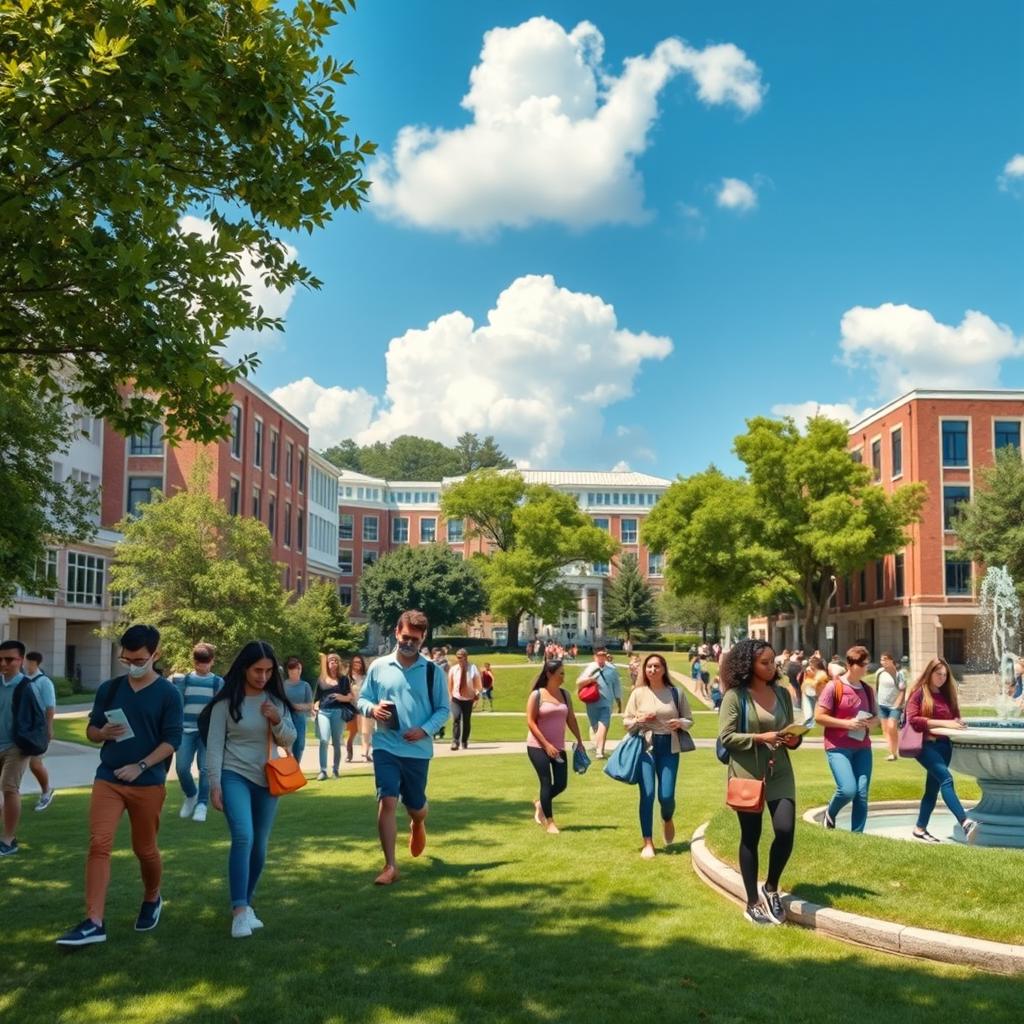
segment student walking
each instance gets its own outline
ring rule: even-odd
[[[481,674],[481,695],[482,705],[486,705],[488,711],[493,712],[493,702],[494,674],[489,663],[485,662]]]
[[[532,689],[526,708],[528,730],[527,743],[527,755],[538,776],[540,787],[539,799],[534,802],[534,820],[550,834],[559,834],[553,815],[553,799],[567,788],[568,765],[565,749],[565,736],[567,725],[582,750],[584,745],[569,695],[564,688],[564,666],[562,660],[552,660],[544,663]]]
[[[728,672],[723,671],[719,738],[730,755],[729,777],[765,780],[765,798],[774,831],[765,883],[758,890],[758,848],[762,830],[763,812],[737,812],[740,830],[739,863],[748,903],[743,916],[755,925],[780,924],[786,919],[778,888],[782,873],[792,853],[795,829],[795,780],[788,750],[799,746],[800,738],[779,732],[793,722],[793,706],[788,686],[779,684],[779,669],[773,648],[763,640],[741,640],[728,653]]]
[[[889,751],[886,761],[896,761],[898,757],[899,724],[906,695],[906,676],[898,669],[892,656],[887,652],[880,655],[880,667],[876,677],[879,716]]]
[[[352,731],[347,743],[348,755],[348,760],[352,759],[352,738],[357,728],[359,732],[362,754],[364,762],[372,762],[372,741],[374,725],[373,721],[365,716],[357,714],[349,724]],[[352,656],[349,665],[349,677],[354,698],[358,703],[358,697],[367,673],[367,666],[363,655],[357,653]]]
[[[801,716],[805,724],[813,722],[818,698],[829,680],[829,676],[824,663],[820,655],[814,654],[808,659],[808,663],[801,682],[802,699],[801,704]]]
[[[52,743],[54,736],[53,724],[56,705],[56,693],[54,683],[41,669],[43,655],[37,651],[30,651],[25,656],[25,673],[30,683],[36,699],[46,718],[48,741]],[[51,787],[48,771],[44,762],[44,755],[33,755],[29,761],[29,768],[40,787],[41,794],[34,808],[37,812],[45,811],[52,802],[55,793]]]
[[[641,857],[648,860],[655,856],[653,836],[653,813],[656,794],[660,808],[665,844],[669,845],[675,841],[674,813],[676,808],[675,795],[681,749],[681,734],[692,726],[692,713],[685,693],[671,684],[667,663],[661,654],[649,654],[644,660],[634,688],[626,704],[623,723],[628,732],[641,733],[645,742],[645,751],[642,757],[639,785],[639,813],[641,834],[643,842]],[[686,748],[693,749],[692,741]]]
[[[824,814],[823,822],[826,829],[835,829],[837,814],[852,800],[851,831],[863,833],[867,821],[873,760],[870,732],[878,723],[878,707],[874,691],[864,680],[871,654],[865,646],[856,645],[846,652],[847,673],[827,683],[818,699],[815,711],[815,723],[824,727],[824,745],[827,761],[836,784],[836,789]]]
[[[289,749],[295,738],[295,729],[273,647],[263,641],[252,641],[242,648],[224,677],[224,686],[208,708],[208,763],[213,807],[225,814],[231,838],[228,866],[229,891],[232,910],[231,937],[247,937],[263,926],[253,908],[253,896],[266,860],[269,837],[277,809],[278,798],[269,793],[265,767],[275,746]]]
[[[209,785],[206,748],[198,729],[198,718],[203,709],[212,701],[223,685],[223,678],[212,672],[211,668],[215,655],[215,648],[210,644],[198,643],[192,651],[193,671],[171,678],[183,702],[183,737],[175,757],[177,776],[185,798],[179,813],[181,818],[191,818],[197,822],[206,822],[209,800]],[[199,777],[198,789],[192,775],[193,759],[197,762]]]
[[[595,744],[595,755],[599,760],[604,758],[608,732],[610,725],[612,701],[616,701],[618,712],[622,712],[622,689],[618,672],[614,665],[609,663],[608,654],[606,647],[597,647],[594,653],[594,660],[583,671],[577,679],[577,697],[582,686],[591,680],[597,683],[599,693],[598,700],[585,704],[592,737]]]
[[[427,841],[425,824],[428,811],[426,792],[429,764],[433,754],[432,736],[442,728],[449,714],[447,681],[444,673],[419,653],[429,627],[428,618],[419,610],[407,610],[401,615],[395,630],[398,646],[393,654],[379,658],[371,665],[359,698],[359,711],[376,719],[373,763],[378,803],[378,832],[386,864],[374,882],[379,885],[390,885],[399,879],[395,850],[397,834],[397,803],[400,798],[410,819],[410,852],[413,857],[421,856]]]
[[[308,718],[313,706],[313,694],[309,683],[302,679],[303,664],[297,656],[290,656],[286,662],[286,678],[284,684],[284,691],[291,708],[290,712],[296,732],[296,736],[293,742],[291,752],[300,765],[306,744]]]
[[[916,839],[931,843],[941,842],[927,830],[939,794],[960,825],[965,839],[971,844],[977,839],[978,823],[967,815],[955,791],[954,780],[948,766],[952,756],[952,741],[947,737],[936,735],[931,730],[939,728],[960,729],[967,728],[960,717],[957,688],[951,669],[944,658],[936,657],[931,660],[909,689],[906,707],[907,720],[915,732],[924,733],[920,752],[915,758],[926,771],[926,781],[913,834]]]
[[[472,714],[475,704],[480,700],[481,682],[480,673],[476,666],[470,663],[466,649],[461,648],[456,651],[456,664],[448,671],[448,686],[452,720],[453,740],[451,750],[463,749],[467,749],[470,735]]]
[[[342,673],[341,659],[335,652],[322,658],[321,673],[317,683],[315,694],[316,721],[319,740],[319,769],[318,780],[325,780],[327,776],[327,757],[329,745],[333,747],[333,774],[335,778],[339,777],[340,771],[343,727],[355,713],[355,702],[349,678]],[[347,713],[342,710],[345,706],[349,707]]]
[[[0,856],[11,856],[18,852],[16,833],[21,813],[20,786],[31,757],[16,744],[16,704],[27,697],[34,699],[29,683],[22,670],[26,646],[18,640],[8,640],[0,643],[0,790],[3,800],[3,825],[0,840]]]
[[[171,758],[182,741],[183,707],[174,685],[155,671],[160,635],[152,625],[132,625],[120,638],[120,662],[127,667],[127,674],[104,682],[97,692],[87,727],[87,738],[101,745],[100,761],[92,788],[89,813],[90,840],[85,876],[86,919],[56,940],[59,946],[77,947],[106,941],[105,904],[110,877],[110,857],[119,821],[126,811],[130,820],[132,848],[140,866],[144,890],[143,899],[135,924],[136,932],[155,929],[162,913],[162,859],[156,840],[166,792],[165,781]]]

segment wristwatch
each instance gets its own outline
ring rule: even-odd
[[[144,759],[137,762],[137,766],[140,770],[140,772],[144,772],[148,770],[148,764]]]

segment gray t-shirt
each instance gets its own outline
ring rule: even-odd
[[[313,699],[312,690],[310,684],[306,681],[301,679],[295,682],[286,681],[284,685],[285,694],[289,700],[294,704],[301,704],[312,703]],[[304,711],[294,711],[293,715],[299,715],[303,718],[308,717],[308,712]]]
[[[899,692],[904,689],[906,684],[900,685],[899,681],[890,673],[884,669],[879,669],[876,678],[876,683],[878,704],[887,707],[895,707],[899,700]]]
[[[290,748],[296,737],[296,731],[290,714],[275,698],[262,695],[243,698],[240,720],[235,722],[229,714],[227,699],[217,701],[211,709],[209,732],[207,742],[207,762],[210,786],[220,789],[222,772],[229,770],[260,786],[267,786],[264,767],[268,759],[269,720],[264,717],[260,709],[265,700],[271,700],[281,716],[281,721],[273,730],[274,739],[280,747]]]

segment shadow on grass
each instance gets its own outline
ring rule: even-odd
[[[868,897],[882,896],[879,890],[838,880],[832,880],[824,883],[811,884],[804,882],[797,883],[792,889],[793,895],[819,904],[823,906],[831,906],[837,897],[847,896]]]

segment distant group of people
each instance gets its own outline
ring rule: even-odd
[[[550,661],[575,662],[578,657],[578,646],[575,642],[565,645],[553,640],[544,640],[539,637],[526,643],[525,653],[529,662],[539,661],[544,662]]]

